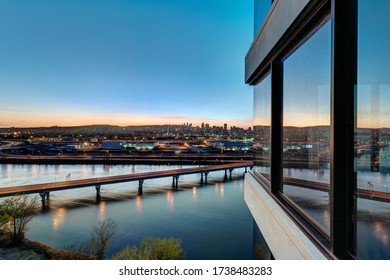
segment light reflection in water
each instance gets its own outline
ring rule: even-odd
[[[40,173],[40,165],[32,165],[32,166],[31,170],[32,174],[33,177],[37,177]]]
[[[196,200],[197,196],[197,187],[193,187],[192,190],[192,196],[193,200]]]
[[[217,195],[218,193],[220,197],[223,198],[224,196],[224,184],[222,183],[215,183],[215,185],[214,190]]]
[[[167,204],[169,209],[174,209],[174,195],[172,191],[168,191],[167,194]]]
[[[142,209],[142,196],[140,195],[138,195],[135,200],[136,204],[135,202],[136,208],[136,213],[139,214],[141,213]]]
[[[107,202],[105,201],[103,201],[99,203],[99,221],[103,222],[105,218],[106,214],[106,204]]]
[[[65,208],[60,208],[58,209],[52,213],[52,227],[54,231],[56,231],[60,229],[66,219],[67,213],[67,209]]]
[[[384,228],[382,223],[380,222],[375,222],[374,226],[375,236],[384,244],[382,245],[387,245],[388,243],[388,232]]]
[[[82,177],[87,178],[88,177],[88,173],[87,166],[86,165],[82,165]]]
[[[219,193],[219,184],[217,183],[215,183],[214,189],[215,193],[219,194],[217,193]]]
[[[56,168],[57,173],[61,174],[62,172],[62,165],[60,164],[61,165],[57,165]]]
[[[328,210],[324,210],[323,213],[323,217],[325,224],[330,224],[330,219],[329,212]]]

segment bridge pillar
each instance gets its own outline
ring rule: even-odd
[[[203,172],[201,172],[201,184],[203,184]]]
[[[178,175],[174,175],[173,178],[173,187],[174,189],[178,189],[178,180],[180,176]]]
[[[206,171],[204,172],[205,176],[205,184],[207,184],[207,180],[209,172],[210,171]]]
[[[253,170],[253,166],[254,165],[250,166],[250,170]]]
[[[40,192],[39,193],[39,194],[41,197],[43,203],[46,199],[49,199],[49,191],[42,191]]]
[[[229,180],[232,180],[232,172],[234,169],[235,168],[230,168],[229,171]]]
[[[140,180],[139,181],[139,189],[138,187],[139,192],[143,192],[142,191],[144,180],[142,179]]]
[[[100,193],[101,185],[95,185],[96,193],[97,196],[100,196]]]
[[[228,180],[227,179],[227,169],[223,170],[225,171],[224,177],[224,181]]]
[[[247,173],[247,167],[245,167],[245,172],[243,173]]]

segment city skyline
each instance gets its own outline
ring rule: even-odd
[[[0,28],[3,43],[0,47],[0,127],[37,127],[106,124],[123,126],[136,125],[156,125],[190,123],[199,126],[202,122],[220,126],[227,122],[234,126],[247,127],[252,126],[252,89],[243,83],[245,54],[253,35],[253,5],[252,1],[187,1],[169,0],[164,2],[153,0],[147,2],[143,1],[58,1],[54,3],[43,0],[33,1],[18,0],[0,2],[0,17],[3,23]]]

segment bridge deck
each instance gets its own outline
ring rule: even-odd
[[[294,186],[321,191],[328,192],[330,191],[330,185],[325,183],[310,181],[303,180],[299,179],[291,178],[284,177],[284,182],[289,185]],[[357,188],[356,191],[356,196],[359,198],[368,199],[385,202],[390,202],[390,192],[371,190]]]
[[[64,190],[84,187],[93,186],[99,186],[108,184],[123,183],[123,182],[136,181],[166,177],[170,177],[200,173],[224,170],[230,170],[238,168],[252,167],[254,163],[250,162],[245,161],[238,163],[200,167],[178,169],[152,172],[148,172],[136,174],[131,174],[110,176],[66,181],[44,183],[10,187],[0,188],[0,197],[8,196],[22,193],[26,194],[47,192]]]

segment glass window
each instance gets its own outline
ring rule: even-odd
[[[329,196],[330,182],[329,168],[330,164],[330,84],[331,62],[331,21],[327,20],[296,49],[288,58],[283,61],[283,189],[283,194],[297,207],[309,217],[324,231],[329,234],[330,230]]]
[[[254,88],[254,134],[254,141],[253,145],[254,153],[254,170],[262,175],[270,181],[270,136],[271,128],[270,130],[271,122],[271,76],[269,75],[258,84]]]
[[[358,82],[356,96],[355,151],[355,170],[357,178],[356,194],[357,198],[357,221],[356,225],[357,251],[357,257],[361,259],[390,259],[390,145],[390,38],[388,28],[390,21],[389,15],[390,9],[390,2],[386,0],[375,1],[375,6],[371,0],[358,0]]]
[[[263,23],[271,6],[272,2],[272,0],[255,0],[254,3],[254,37],[256,37],[256,35]]]

